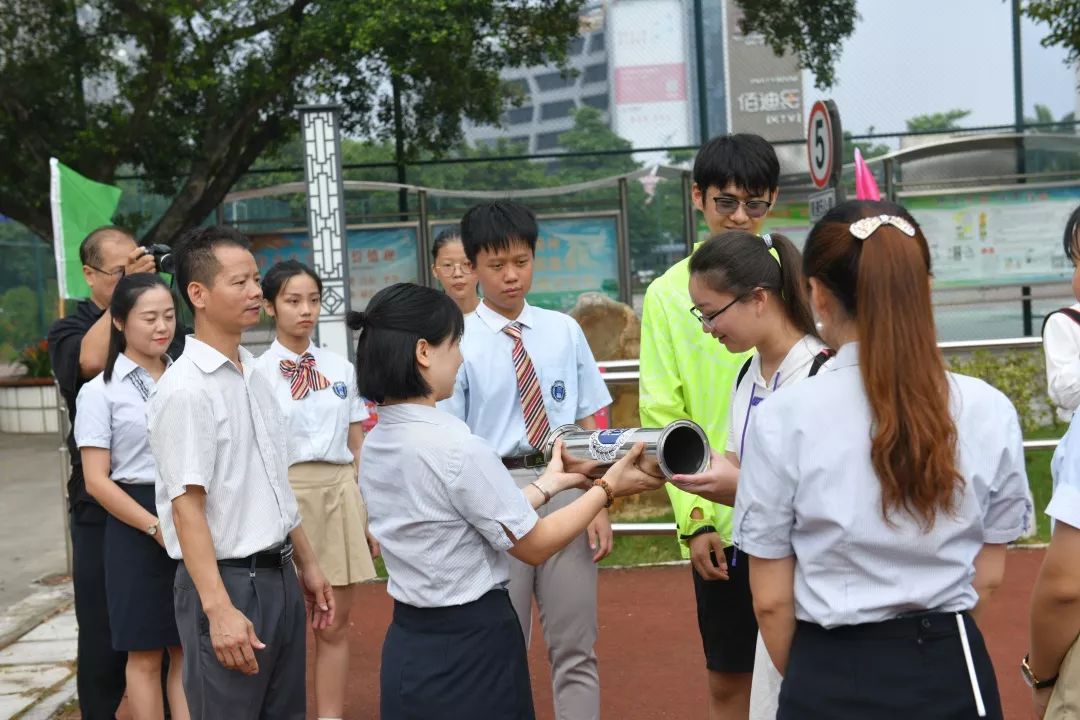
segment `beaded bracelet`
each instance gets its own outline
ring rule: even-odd
[[[608,483],[602,478],[594,479],[594,487],[600,487],[605,492],[607,499],[605,506],[605,508],[609,508],[612,506],[614,499],[614,495]]]

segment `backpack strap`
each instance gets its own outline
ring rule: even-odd
[[[1080,312],[1071,307],[1065,307],[1049,312],[1044,318],[1040,333],[1040,337],[1045,334],[1045,327],[1051,316],[1057,313],[1063,314],[1070,318],[1076,324],[1080,325]]]
[[[751,358],[747,359],[740,369],[738,374],[735,386],[736,390],[737,390],[748,371],[750,367],[752,359],[752,355]]]
[[[811,365],[808,377],[812,377],[816,375],[823,365],[830,359],[836,355],[836,351],[830,348],[823,348],[814,358]]]

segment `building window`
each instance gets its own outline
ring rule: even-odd
[[[575,108],[575,102],[568,100],[543,104],[540,108],[540,120],[550,120],[568,117]]]
[[[576,79],[573,77],[564,78],[559,72],[550,72],[535,76],[536,84],[541,91],[549,91],[574,86]]]
[[[588,50],[589,54],[603,52],[605,49],[605,36],[603,32],[592,33],[589,37]]]
[[[608,67],[606,62],[586,67],[584,73],[584,83],[589,83],[606,82],[608,78]]]
[[[513,108],[504,113],[503,120],[503,124],[516,125],[532,122],[533,116],[533,106],[525,106],[518,108]]]
[[[585,38],[582,36],[578,36],[573,39],[569,45],[568,52],[568,56],[576,56],[581,54],[584,49],[585,43]]]
[[[587,96],[582,99],[583,105],[605,111],[609,109],[609,94],[601,94],[599,95]]]
[[[555,149],[559,147],[559,138],[562,133],[560,132],[551,132],[547,133],[542,133],[537,136],[537,151],[546,151]]]

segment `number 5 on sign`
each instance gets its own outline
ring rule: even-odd
[[[808,166],[812,181],[817,187],[822,188],[838,184],[841,162],[842,135],[839,114],[834,101],[817,101],[810,110],[807,141]]]

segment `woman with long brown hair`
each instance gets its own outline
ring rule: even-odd
[[[900,206],[882,202],[847,202],[833,209],[812,230],[804,248],[804,267],[820,334],[838,353],[828,369],[761,404],[747,432],[736,501],[734,540],[749,555],[755,612],[770,656],[783,677],[777,718],[1002,717],[994,672],[975,618],[1004,573],[1005,545],[1025,531],[1030,503],[1017,413],[1004,395],[977,379],[948,373],[936,343],[930,292],[931,272],[928,243],[912,217]]]

